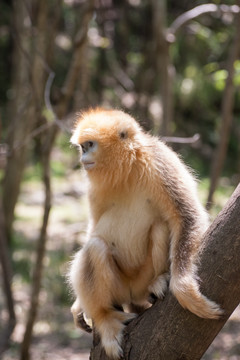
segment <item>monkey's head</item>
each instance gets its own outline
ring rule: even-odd
[[[76,123],[71,140],[72,143],[79,146],[81,158],[81,162],[91,178],[97,176],[99,182],[102,176],[111,178],[115,182],[120,181],[130,173],[132,167],[138,156],[138,153],[141,147],[139,140],[141,138],[142,130],[136,121],[131,116],[121,111],[98,108],[92,109],[81,114]]]

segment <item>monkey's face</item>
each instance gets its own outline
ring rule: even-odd
[[[71,143],[78,145],[80,150],[81,161],[85,169],[90,173],[102,171],[109,174],[112,170],[119,173],[127,170],[126,167],[130,167],[136,155],[137,146],[136,141],[136,135],[141,131],[139,126],[134,119],[120,111],[116,111],[100,109],[96,109],[83,113],[81,117],[77,120],[76,126],[71,139]]]

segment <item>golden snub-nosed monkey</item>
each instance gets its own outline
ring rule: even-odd
[[[135,316],[134,309],[147,306],[150,293],[160,298],[164,294],[170,280],[170,289],[181,305],[200,317],[216,319],[223,313],[218,305],[200,293],[196,273],[196,263],[198,251],[203,234],[208,226],[208,217],[197,196],[196,183],[188,169],[174,152],[160,140],[146,133],[131,116],[121,111],[96,108],[85,112],[79,116],[71,139],[72,143],[79,146],[82,164],[87,172],[89,183],[89,197],[91,216],[91,222],[89,228],[88,241],[76,255],[71,265],[69,279],[76,296],[76,300],[71,309],[76,324],[88,331],[91,331],[84,319],[83,314],[92,320],[96,329],[100,335],[102,344],[108,356],[116,359],[122,356],[121,342],[124,325]],[[122,305],[128,305],[129,312],[122,311]]]

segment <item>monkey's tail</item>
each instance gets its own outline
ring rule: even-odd
[[[196,315],[202,318],[219,319],[223,315],[223,311],[218,304],[213,301],[209,299],[201,293],[199,288],[199,284],[195,276],[191,272],[190,274],[180,275],[175,274],[175,275],[171,276],[170,287],[172,292],[175,296],[182,307],[187,309]]]

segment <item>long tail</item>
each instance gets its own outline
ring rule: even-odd
[[[200,244],[203,235],[199,225],[192,222],[192,227],[188,225],[189,226],[175,228],[175,232],[172,233],[172,238],[170,250],[171,266],[171,270],[170,289],[184,309],[186,308],[198,316],[203,318],[218,319],[223,313],[223,312],[219,305],[209,299],[200,292],[198,279],[196,262]]]
[[[199,288],[199,284],[194,276],[195,275],[191,273],[183,276],[176,275],[171,277],[170,286],[171,291],[175,296],[182,307],[187,309],[198,316],[204,318],[214,319],[218,319],[223,313],[223,311],[218,304],[210,300],[200,292]]]

